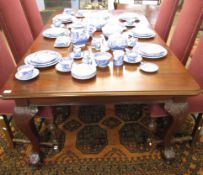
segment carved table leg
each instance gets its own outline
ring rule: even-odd
[[[169,102],[165,103],[165,108],[167,112],[171,115],[172,119],[172,121],[169,127],[166,132],[164,139],[164,146],[163,155],[165,159],[169,162],[175,158],[175,153],[171,145],[171,142],[172,138],[181,126],[188,115],[187,107],[188,107],[187,103],[176,103],[172,101],[167,101]]]
[[[39,136],[35,127],[34,121],[34,117],[35,115],[38,111],[37,107],[33,107],[29,106],[31,107],[15,107],[14,114],[14,116],[13,117],[16,124],[17,128],[19,128],[26,137],[31,141],[33,149],[33,153],[29,158],[29,163],[32,165],[40,165],[40,157]]]

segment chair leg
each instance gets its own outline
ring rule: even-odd
[[[195,124],[194,128],[192,132],[192,136],[191,147],[193,150],[195,146],[197,141],[198,141],[200,133],[203,123],[203,113],[199,113],[195,122]]]
[[[15,148],[14,147],[13,140],[12,142],[13,136],[11,129],[9,125],[9,122],[6,116],[0,116],[0,127],[3,131],[5,136],[5,138],[8,144],[8,148],[11,149]]]

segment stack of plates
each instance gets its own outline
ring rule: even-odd
[[[59,62],[59,61],[62,57],[60,53],[54,51],[48,50],[41,50],[43,51],[39,51],[31,54],[26,57],[24,61],[26,65],[27,64],[28,64],[32,65],[37,68],[44,68],[52,66]]]
[[[84,80],[92,78],[96,75],[96,67],[92,65],[81,63],[83,64],[73,64],[71,71],[71,74],[73,78],[77,79]]]
[[[136,13],[130,12],[126,12],[128,13],[123,13],[119,15],[119,19],[125,21],[132,20],[136,21],[134,20],[139,20],[140,19],[140,15]]]
[[[139,52],[142,57],[154,59],[161,58],[167,55],[167,50],[165,48],[158,44],[152,43],[144,43],[146,44],[141,44],[139,47]]]
[[[58,38],[56,37],[67,35],[68,33],[67,29],[61,28],[57,28],[53,27],[55,28],[49,28],[43,31],[42,34],[44,37],[51,38]]]
[[[54,17],[53,20],[57,19],[62,21],[62,23],[67,23],[72,22],[75,18],[70,14],[62,13],[64,14],[59,14]]]
[[[139,27],[132,29],[132,33],[130,34],[134,37],[139,38],[151,38],[155,37],[156,34],[155,33],[152,29],[145,27]]]

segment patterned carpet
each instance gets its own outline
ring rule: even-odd
[[[58,138],[61,144],[58,150],[47,148],[42,148],[44,159],[44,165],[40,168],[34,167],[30,167],[27,162],[28,156],[31,152],[31,147],[29,144],[25,145],[18,144],[15,149],[11,151],[7,149],[7,144],[2,131],[0,133],[1,138],[0,143],[0,174],[5,175],[67,175],[71,175],[75,174],[80,175],[132,175],[180,175],[193,174],[195,175],[203,173],[203,138],[192,154],[188,143],[175,144],[176,158],[171,165],[166,164],[160,156],[160,147],[155,147],[154,142],[155,139],[161,139],[165,128],[170,119],[158,119],[155,124],[160,129],[156,133],[148,127],[150,122],[147,106],[139,105],[92,106],[70,107],[57,107],[54,111],[56,117],[55,122],[58,127]],[[191,131],[193,124],[192,119],[188,119],[187,123],[178,134],[178,136],[188,135]],[[41,132],[41,141],[48,141],[53,139],[44,122]],[[15,137],[24,137],[17,131],[15,131]],[[36,124],[41,123],[37,119]]]

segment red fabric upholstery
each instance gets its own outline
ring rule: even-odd
[[[8,78],[11,73],[14,70],[15,66],[15,65],[10,53],[9,52],[5,44],[4,39],[2,33],[0,33],[0,55],[1,53],[0,62],[0,88],[2,87],[5,82]]]
[[[202,72],[203,68],[203,36],[202,36],[193,55],[191,62],[188,68],[188,70],[193,77],[198,83],[203,90],[203,70]]]
[[[40,13],[37,6],[36,1],[37,0],[20,0],[25,14],[28,22],[29,24],[34,38],[36,38],[41,31],[43,27],[43,23],[41,18]]]
[[[161,3],[160,8],[158,14],[157,20],[154,28],[160,36],[164,41],[167,41],[168,36],[172,25],[173,21],[177,8],[179,0],[163,0]]]
[[[189,72],[198,83],[200,86],[202,90],[203,88],[203,75],[202,71],[203,63],[203,36],[202,36],[197,47],[195,51],[188,69]],[[197,96],[189,97],[187,103],[188,101],[188,110],[190,113],[195,112],[203,112],[203,93],[201,93],[201,94]],[[166,111],[164,111],[164,109],[161,105],[157,104],[152,104],[154,105],[150,105],[150,113],[151,117],[163,117],[167,115]]]
[[[189,108],[188,109],[190,113],[199,112],[203,112],[203,94],[200,94],[200,95],[188,98],[188,104]]]
[[[167,112],[163,109],[165,108],[159,104],[153,104],[149,106],[150,115],[152,118],[163,117],[167,116]]]
[[[175,28],[174,33],[171,40],[170,47],[178,58],[180,59],[183,64],[185,64],[186,63],[195,40],[196,35],[199,29],[201,23],[203,19],[203,0],[185,0],[181,11]]]
[[[0,89],[6,81],[13,70],[14,70],[15,66],[14,61],[11,56],[7,47],[6,47],[4,39],[2,33],[0,33],[0,51],[1,55],[0,60],[0,79]],[[0,98],[0,112],[1,114],[12,113],[14,108],[15,104],[13,100],[1,100]]]
[[[0,0],[0,24],[4,31],[11,49],[15,58],[16,62],[18,62],[20,58],[24,55],[26,51],[32,43],[33,41],[32,33],[31,33],[29,25],[27,21],[20,2],[19,0]]]
[[[202,36],[195,51],[190,64],[188,68],[188,69],[190,73],[193,77],[198,83],[200,86],[202,90],[203,88],[203,75],[202,71],[203,63],[203,36]],[[203,112],[203,93],[200,94],[200,95],[188,98],[189,110],[191,112]]]
[[[9,114],[13,113],[13,112],[15,105],[15,104],[14,100],[1,100],[0,98],[0,114],[6,114],[11,113]]]

